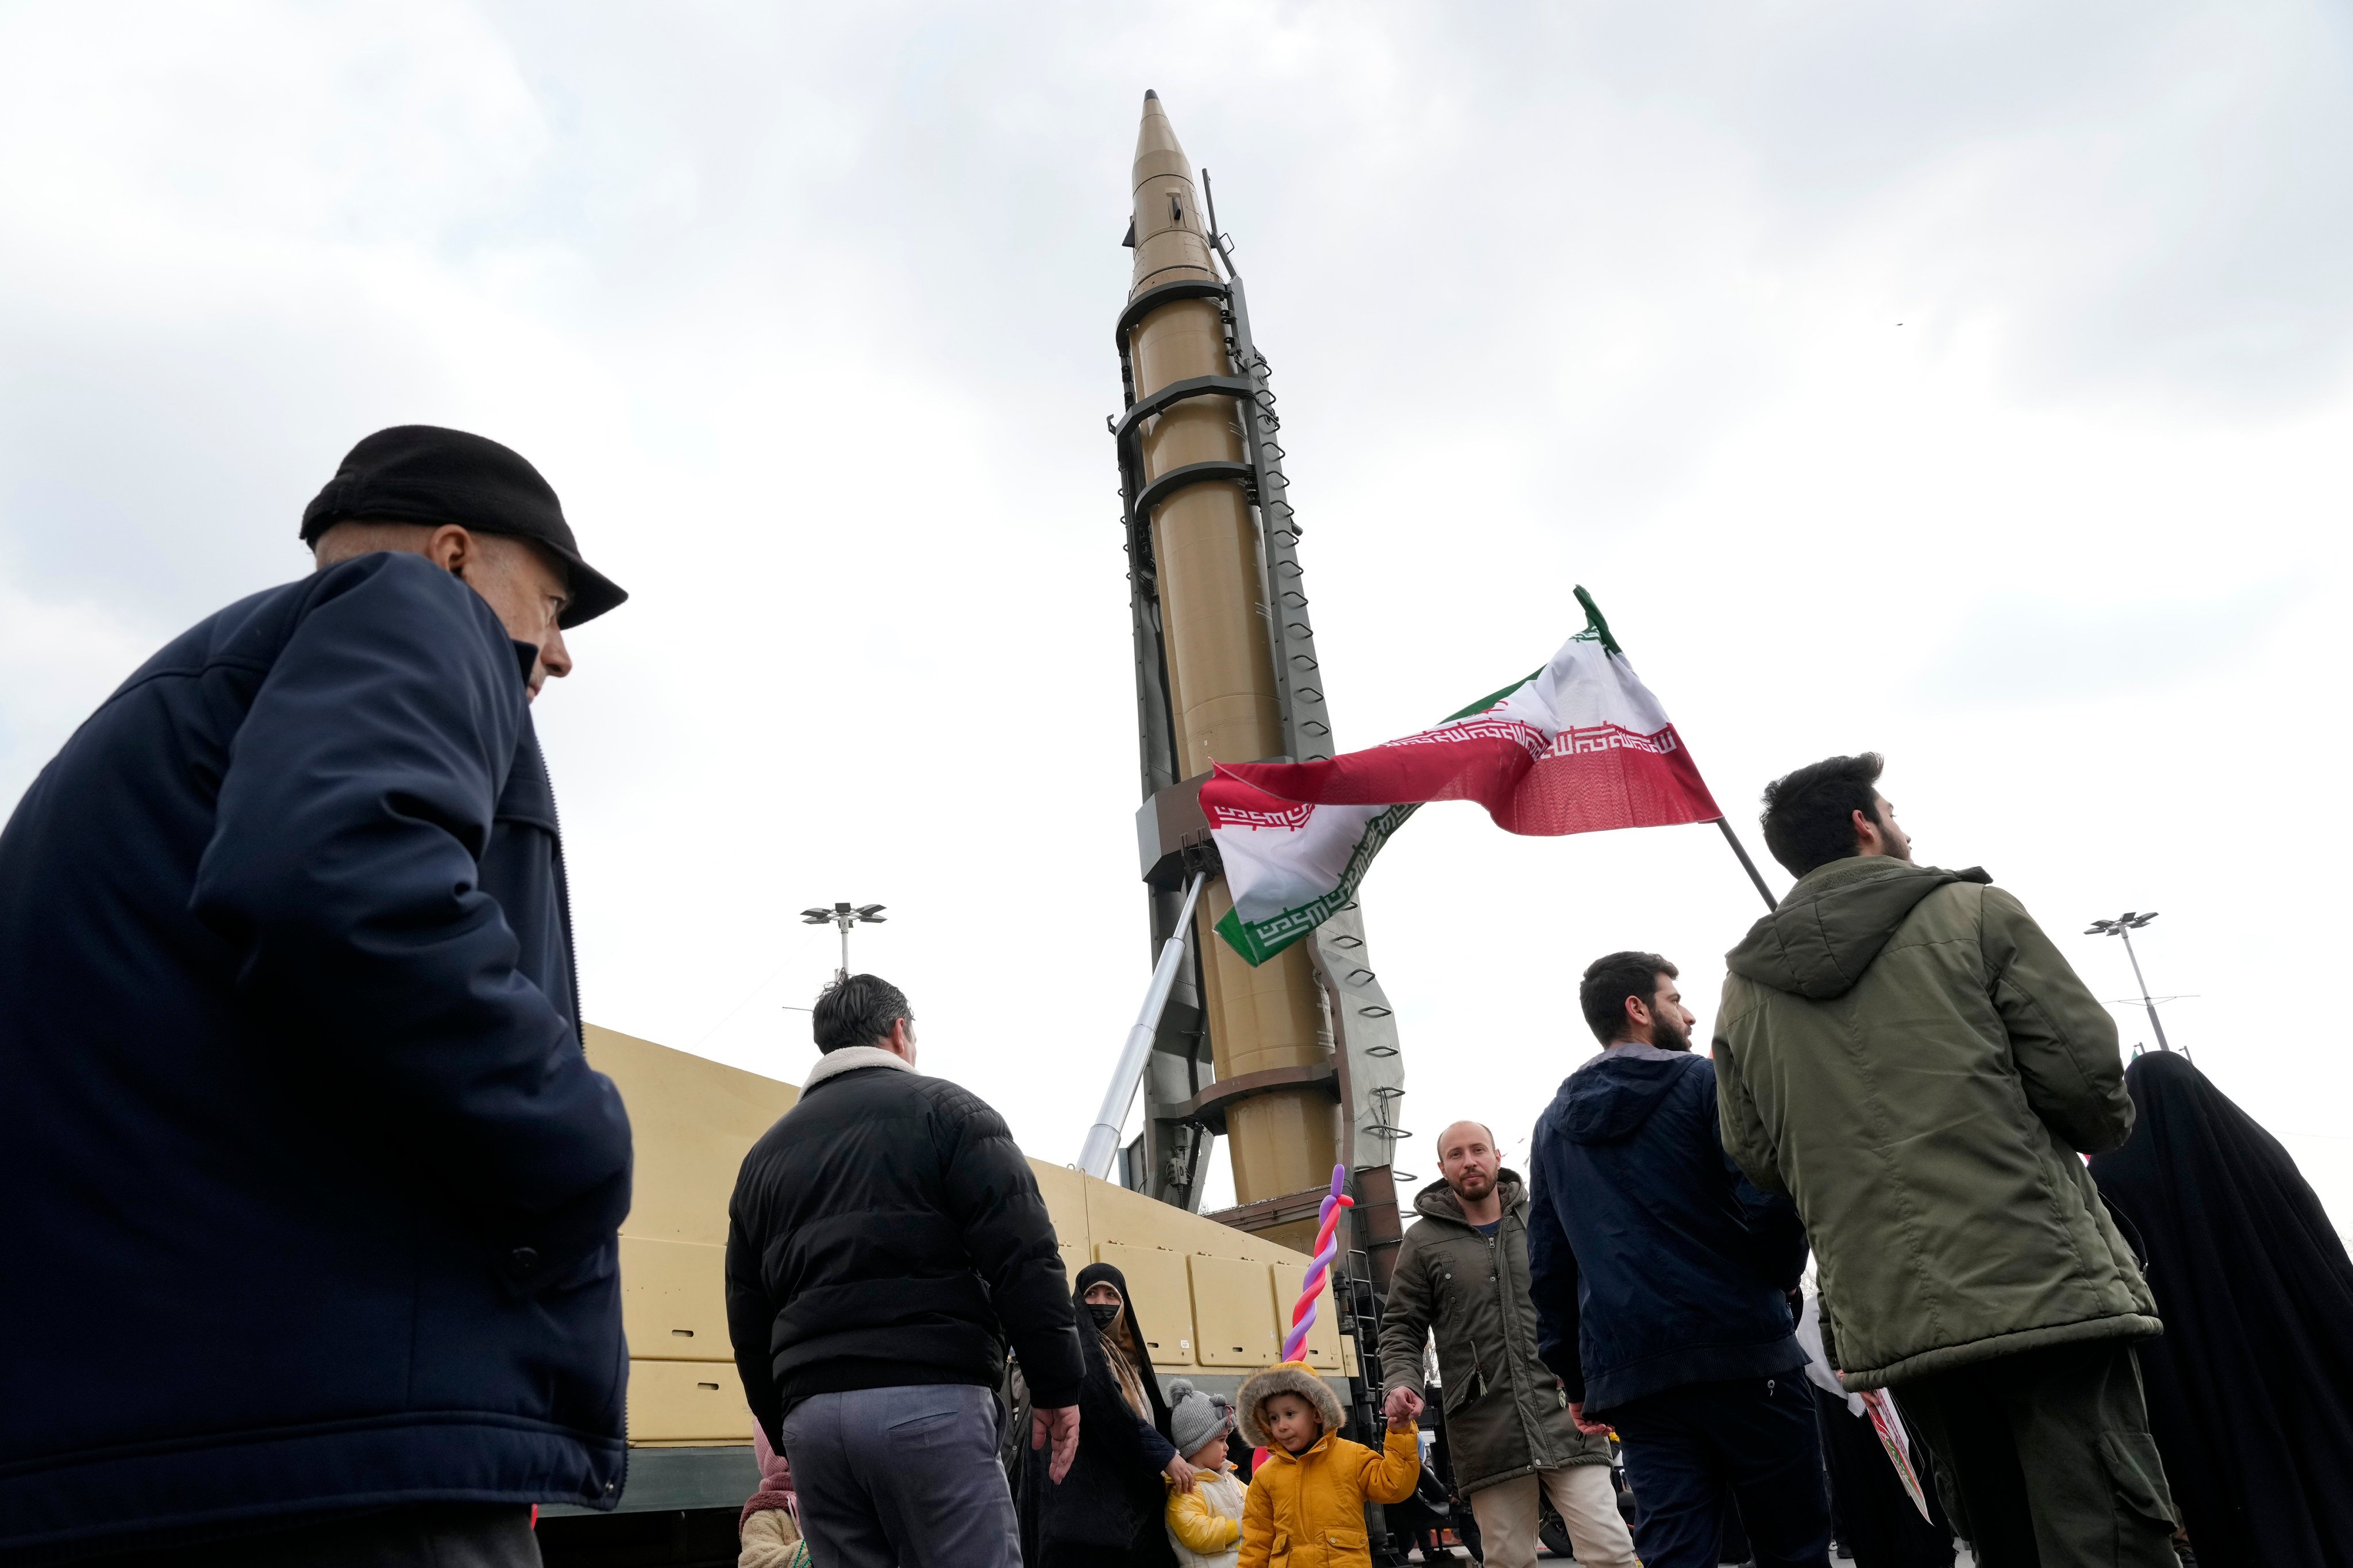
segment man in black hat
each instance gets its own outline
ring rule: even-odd
[[[563,635],[625,597],[583,560],[554,490],[517,453],[464,432],[405,426],[363,440],[303,516],[319,570],[219,611],[153,656],[65,743],[0,831],[0,1557],[213,1563],[537,1563],[529,1505],[544,1500],[610,1507],[621,1489],[625,1376],[615,1233],[630,1198],[630,1131],[616,1090],[584,1059],[556,811],[527,706],[543,680],[571,669]]]

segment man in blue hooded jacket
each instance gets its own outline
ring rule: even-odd
[[[1818,1434],[1789,1303],[1807,1258],[1807,1241],[1793,1206],[1752,1186],[1722,1151],[1713,1068],[1691,1051],[1692,1014],[1682,1005],[1675,966],[1655,953],[1618,952],[1595,962],[1582,978],[1580,1007],[1605,1049],[1566,1079],[1535,1131],[1528,1248],[1541,1354],[1567,1385],[1580,1428],[1617,1428],[1637,1510],[1635,1547],[1646,1568],[1715,1568],[1732,1502],[1762,1568],[1826,1568],[1831,1528]]]
[[[612,1506],[624,1471],[624,1383],[615,1232],[630,1202],[631,1142],[617,1092],[584,1058],[555,805],[528,710],[543,681],[572,668],[563,633],[624,597],[583,561],[553,489],[520,455],[464,432],[404,426],[361,441],[303,516],[317,570],[214,614],[156,653],[71,736],[0,830],[0,1559],[259,1565],[534,1564],[533,1501]]]

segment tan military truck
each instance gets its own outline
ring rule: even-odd
[[[541,1544],[550,1566],[658,1568],[734,1562],[736,1513],[758,1480],[751,1446],[752,1422],[735,1371],[725,1321],[723,1270],[728,1202],[743,1155],[798,1099],[796,1086],[591,1025],[584,1031],[590,1061],[617,1082],[630,1116],[636,1144],[635,1197],[619,1241],[625,1322],[631,1359],[628,1400],[628,1473],[616,1513],[558,1506],[542,1510]],[[1308,1261],[1303,1254],[1064,1167],[1032,1159],[1071,1274],[1092,1260],[1115,1263],[1130,1280],[1156,1374],[1231,1394],[1248,1373],[1274,1361]],[[1308,1359],[1348,1402],[1346,1368],[1354,1363],[1328,1297],[1307,1342]]]

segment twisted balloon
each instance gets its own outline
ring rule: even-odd
[[[1300,1361],[1304,1341],[1316,1317],[1317,1304],[1337,1250],[1335,1233],[1341,1210],[1353,1206],[1353,1199],[1344,1193],[1346,1173],[1345,1164],[1335,1164],[1330,1193],[1322,1200],[1314,1254],[1292,1315],[1292,1325],[1283,1343],[1282,1360],[1287,1362]]]

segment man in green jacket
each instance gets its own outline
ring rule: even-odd
[[[1815,1250],[1829,1352],[1851,1390],[1889,1387],[1936,1459],[1949,1512],[1985,1567],[2172,1566],[2173,1505],[2147,1422],[2131,1341],[2162,1331],[2151,1294],[2078,1155],[2121,1146],[2133,1125],[2113,1020],[2014,897],[1990,886],[1984,871],[1921,868],[1877,784],[1882,759],[1867,752],[1804,767],[1767,787],[1763,825],[1767,847],[1799,882],[1732,952],[1713,1051],[1724,1144],[1753,1182],[1795,1198]]]
[[[1487,1568],[1532,1568],[1537,1558],[1540,1486],[1564,1521],[1578,1563],[1588,1568],[1638,1568],[1630,1534],[1617,1508],[1607,1436],[1580,1432],[1561,1382],[1538,1355],[1536,1313],[1530,1289],[1525,1184],[1517,1173],[1502,1168],[1490,1130],[1477,1121],[1457,1121],[1439,1136],[1441,1178],[1424,1188],[1414,1202],[1419,1217],[1404,1235],[1383,1316],[1380,1350],[1390,1416],[1409,1406],[1404,1394],[1423,1394],[1424,1348],[1434,1333],[1443,1386],[1444,1418],[1457,1489],[1471,1501]]]

